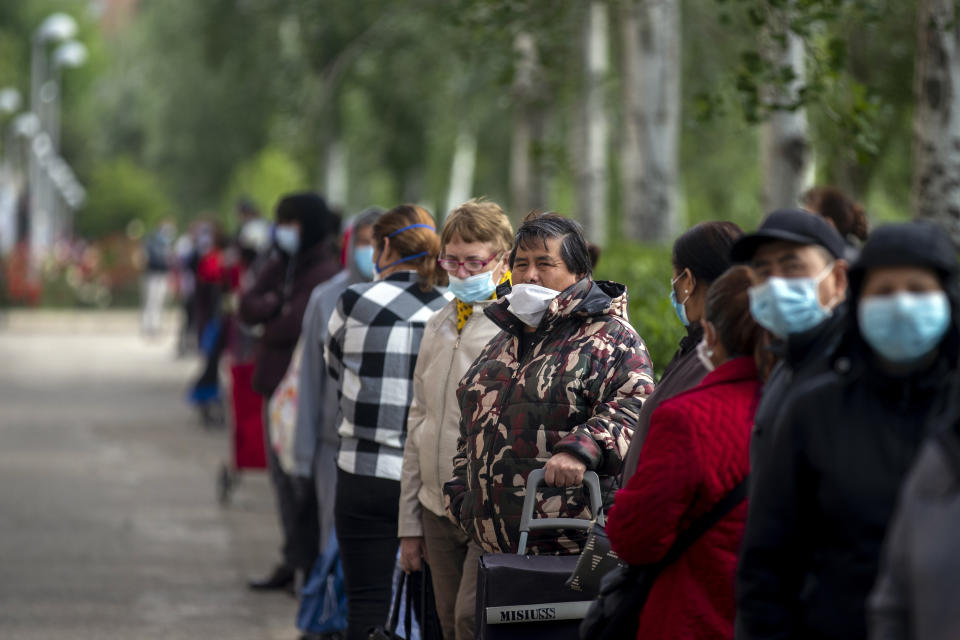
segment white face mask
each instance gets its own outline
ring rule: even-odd
[[[714,354],[713,350],[708,347],[704,339],[697,344],[696,351],[697,357],[708,372],[713,371],[716,367],[712,360]]]
[[[519,284],[513,286],[511,293],[505,296],[509,303],[509,311],[525,324],[534,328],[538,327],[550,303],[558,296],[560,292],[537,285],[531,284]]]
[[[297,227],[283,226],[277,226],[275,233],[276,243],[283,251],[289,255],[297,254],[300,244],[300,231]]]

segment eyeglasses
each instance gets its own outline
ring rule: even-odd
[[[456,272],[461,265],[469,272],[474,273],[479,272],[489,263],[501,254],[496,253],[485,261],[473,260],[460,261],[448,258],[438,258],[438,264],[446,271],[452,273]]]

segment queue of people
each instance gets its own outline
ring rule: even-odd
[[[284,540],[281,563],[255,589],[289,589],[303,584],[318,558],[337,548],[346,599],[344,638],[365,639],[388,619],[398,570],[430,582],[431,599],[444,639],[470,640],[483,623],[477,616],[477,567],[483,553],[518,553],[527,475],[542,467],[546,481],[533,502],[537,517],[596,520],[583,482],[586,471],[598,474],[610,545],[625,564],[648,566],[662,562],[688,530],[732,496],[740,498],[657,575],[646,599],[633,605],[636,638],[952,638],[958,623],[951,522],[956,521],[959,464],[960,268],[948,236],[930,223],[885,225],[867,234],[863,212],[834,190],[812,190],[804,208],[773,211],[751,234],[728,222],[701,222],[678,237],[672,251],[673,278],[663,285],[676,313],[679,348],[658,381],[639,328],[629,323],[626,284],[594,279],[592,252],[577,222],[556,213],[531,212],[514,232],[508,216],[495,202],[471,199],[438,221],[419,205],[367,210],[352,220],[341,237],[338,219],[317,194],[294,194],[277,205],[276,252],[241,298],[238,314],[247,325],[263,325],[256,360],[255,388],[269,399],[294,358],[299,389],[291,474],[269,456]],[[530,531],[525,553],[575,555],[584,549],[586,533]]]

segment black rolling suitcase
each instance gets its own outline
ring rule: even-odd
[[[554,518],[533,519],[537,487],[544,481],[544,471],[539,469],[529,473],[521,518],[518,554],[485,553],[480,558],[478,572],[476,623],[477,640],[534,640],[540,638],[555,640],[579,640],[579,626],[596,594],[574,591],[565,585],[580,556],[530,555],[525,554],[529,531],[545,529],[589,529],[589,520]],[[602,507],[598,475],[589,470],[584,475],[584,484],[589,489],[592,513],[597,514]]]

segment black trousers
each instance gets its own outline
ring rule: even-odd
[[[282,546],[281,551],[283,562],[288,568],[301,570],[308,576],[318,555],[319,536],[317,500],[313,480],[289,475],[283,469],[269,440],[267,403],[265,398],[263,416],[269,477],[274,490],[278,515],[282,533]]]
[[[400,481],[352,474],[338,469],[335,509],[335,525],[344,573],[345,587],[348,603],[348,619],[347,640],[367,640],[368,628],[385,624],[391,602],[392,581],[399,541],[397,534],[400,488]]]

